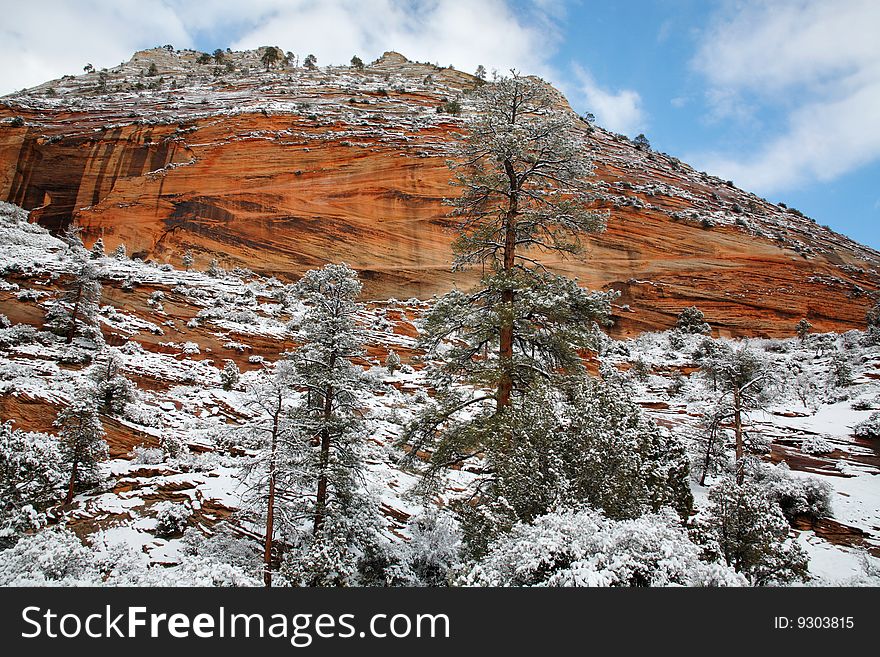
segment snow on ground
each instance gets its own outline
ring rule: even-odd
[[[107,482],[95,492],[78,495],[70,523],[91,534],[100,529],[103,542],[130,546],[156,564],[180,563],[184,551],[179,538],[156,537],[156,505],[169,500],[192,509],[191,524],[211,535],[214,524],[232,515],[241,503],[240,465],[247,455],[227,453],[223,440],[246,416],[246,390],[272,362],[256,352],[259,339],[291,347],[288,324],[301,318],[302,306],[290,300],[286,286],[248,273],[183,271],[134,260],[106,257],[95,260],[104,286],[149,287],[150,297],[143,305],[103,306],[100,317],[105,331],[122,337],[116,351],[127,375],[145,383],[123,417],[115,418],[130,452],[103,464]],[[794,377],[782,374],[774,399],[765,411],[752,413],[747,423],[751,430],[772,438],[783,455],[790,455],[795,476],[819,476],[833,487],[834,520],[865,532],[865,546],[880,549],[880,474],[877,447],[855,439],[852,428],[879,407],[880,381],[872,377],[880,360],[877,346],[864,346],[859,335],[814,336],[802,344],[795,340],[752,340],[780,372],[802,371],[818,384],[805,403],[784,383]],[[369,305],[359,317],[371,351],[364,364],[369,386],[361,405],[372,432],[365,449],[366,476],[385,513],[387,534],[395,540],[406,536],[405,518],[419,512],[421,502],[410,494],[418,482],[416,475],[399,467],[402,451],[395,445],[404,424],[427,398],[424,372],[407,363],[392,375],[382,365],[387,349],[414,350],[418,344],[412,334],[428,304],[391,300]],[[700,412],[711,396],[709,387],[694,370],[694,352],[704,337],[666,332],[606,343],[600,360],[625,370],[639,402],[658,422],[690,440],[700,435]],[[0,396],[60,406],[67,402],[86,374],[85,356],[94,346],[75,341],[70,347],[51,334],[0,329]],[[47,288],[36,303],[46,304],[56,293],[59,279],[70,272],[74,262],[69,246],[30,223],[12,205],[0,204],[0,268],[5,278],[0,295],[37,285]],[[864,550],[833,545],[808,529],[797,537],[811,556],[813,577],[821,584],[852,582],[863,575]],[[162,338],[166,305],[170,299],[193,310],[182,342]],[[220,371],[226,357],[248,353],[250,368],[231,391],[222,389]],[[464,470],[449,472],[441,498],[444,503],[468,487],[476,475]],[[837,352],[853,364],[852,383],[841,387],[829,383]],[[805,438],[819,435],[837,450],[831,455],[809,455],[801,449]],[[173,459],[155,446],[162,441],[175,440],[188,448]],[[706,503],[706,488],[695,483],[693,489],[697,507]],[[809,473],[801,472],[796,458],[809,458]],[[208,338],[219,340],[223,351],[209,351]],[[10,299],[3,304],[35,303]],[[35,418],[17,417],[23,424]]]

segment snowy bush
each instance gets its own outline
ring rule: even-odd
[[[186,355],[196,355],[200,354],[200,347],[197,343],[188,341],[182,345],[182,353]]]
[[[770,499],[776,502],[788,521],[793,522],[797,517],[804,516],[812,520],[816,520],[831,515],[831,504],[830,499],[831,487],[825,482],[813,477],[793,476],[788,466],[783,462],[775,466],[768,466],[762,463],[757,465],[758,472],[753,476]]]
[[[182,533],[186,529],[189,519],[192,515],[192,510],[187,504],[180,504],[168,501],[163,501],[153,506],[156,516],[156,524],[155,531],[158,536],[167,537]]]
[[[588,507],[581,509],[564,509],[541,516],[530,524],[520,523],[491,547],[487,556],[458,576],[455,583],[467,586],[700,586],[743,585],[746,581],[725,564],[701,562],[699,548],[691,542],[674,512],[650,514],[631,520],[615,521]]]
[[[828,441],[825,436],[817,435],[812,435],[803,439],[801,445],[801,451],[807,454],[813,454],[817,455],[828,454],[834,451],[835,449],[834,445]]]
[[[676,324],[676,328],[685,333],[708,334],[712,331],[709,324],[705,322],[704,313],[695,306],[691,306],[682,310],[678,317]]]
[[[0,348],[5,349],[12,347],[32,344],[38,341],[38,331],[33,326],[26,324],[17,324],[8,328],[0,328]]]
[[[867,419],[857,424],[854,429],[854,433],[856,436],[873,439],[880,438],[880,411],[876,411],[870,415]]]
[[[165,457],[163,450],[153,447],[147,447],[139,445],[134,447],[132,451],[133,457],[133,463],[141,465],[156,465],[162,463]]]
[[[62,458],[56,437],[43,433],[25,432],[14,428],[12,420],[0,424],[0,544],[11,544],[21,532],[39,527],[43,522],[42,511],[50,504],[58,501],[59,491],[65,480],[65,474],[61,469]]]
[[[91,549],[85,546],[75,534],[65,528],[42,531],[23,538],[15,546],[0,553],[0,586],[92,586],[100,584],[102,580]]]

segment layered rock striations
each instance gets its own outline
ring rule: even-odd
[[[129,253],[179,266],[184,252],[192,251],[198,268],[214,261],[288,279],[329,261],[345,261],[360,271],[372,298],[427,296],[468,284],[480,272],[450,273],[451,245],[455,232],[442,198],[454,194],[447,165],[450,144],[465,128],[469,93],[480,81],[469,75],[389,53],[360,71],[345,66],[309,70],[282,63],[266,71],[257,51],[225,54],[222,62],[199,63],[199,52],[158,49],[140,52],[119,67],[52,82],[0,99],[0,198],[30,209],[35,220],[54,229],[78,223],[87,244],[101,236],[109,250],[124,242]],[[597,206],[611,211],[607,232],[588,238],[583,259],[552,263],[589,287],[620,290],[613,331],[619,334],[670,327],[681,308],[697,304],[723,335],[790,335],[797,320],[806,316],[818,330],[860,329],[880,282],[880,255],[792,210],[749,194],[666,155],[638,148],[628,139],[582,121],[581,129],[596,162]]]

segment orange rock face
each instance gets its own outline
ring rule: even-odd
[[[96,88],[93,74],[53,83],[54,95],[43,97],[44,87],[0,102],[0,198],[34,211],[32,217],[53,229],[77,222],[87,244],[101,236],[109,250],[124,242],[129,253],[181,266],[182,254],[191,250],[199,268],[213,260],[289,280],[329,261],[344,261],[359,270],[371,298],[427,296],[471,283],[480,272],[452,274],[450,267],[454,227],[441,200],[454,193],[445,159],[448,146],[465,127],[464,119],[435,111],[445,99],[462,96],[467,116],[466,92],[477,84],[471,76],[387,55],[360,73],[347,68],[261,71],[251,53],[235,53],[236,73],[221,75],[195,63],[194,53],[157,50],[137,53],[132,61],[108,73],[104,89]],[[698,172],[666,155],[638,150],[626,139],[584,124],[583,130],[596,163],[598,206],[611,211],[607,231],[587,239],[584,259],[549,263],[592,288],[620,290],[614,332],[619,335],[671,326],[682,308],[696,304],[724,335],[791,335],[796,321],[806,316],[818,330],[860,329],[879,283],[880,255],[799,215]],[[155,90],[137,90],[139,72],[155,61],[160,71]]]

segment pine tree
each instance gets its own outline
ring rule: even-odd
[[[691,306],[682,310],[678,317],[676,324],[676,328],[686,333],[707,335],[711,333],[711,327],[705,321],[705,317],[702,311],[695,306]]]
[[[82,259],[77,266],[77,272],[66,290],[49,310],[46,317],[46,323],[49,328],[59,334],[66,337],[66,342],[71,343],[77,331],[93,340],[101,336],[98,324],[98,309],[101,297],[101,286],[98,280],[98,272],[93,263]]]
[[[303,467],[303,486],[314,491],[307,509],[312,518],[312,536],[301,545],[296,558],[287,562],[287,576],[311,585],[336,585],[346,583],[353,574],[357,558],[352,546],[366,541],[376,517],[363,487],[360,451],[364,435],[364,426],[358,407],[363,385],[363,371],[351,361],[363,353],[363,334],[356,324],[356,316],[362,307],[356,300],[362,288],[356,273],[345,264],[330,264],[321,269],[308,271],[296,285],[296,292],[307,308],[296,336],[299,347],[290,355],[296,370],[298,388],[306,391],[306,401],[298,411],[297,422],[310,455]]]
[[[795,327],[795,332],[801,343],[804,343],[810,332],[813,326],[805,317],[799,321]]]
[[[696,543],[703,545],[706,559],[714,560],[720,557],[737,571],[748,577],[752,585],[762,585],[786,583],[796,579],[806,580],[808,559],[802,548],[789,537],[790,527],[779,507],[762,488],[751,482],[745,485],[727,477],[709,490],[709,506],[694,522],[691,533]]]
[[[386,357],[385,366],[389,373],[393,375],[395,371],[401,367],[401,360],[398,354],[392,349],[390,349]]]
[[[486,76],[486,71],[485,67],[481,63],[477,68],[475,72],[475,76],[480,80],[485,80]]]
[[[124,376],[122,360],[114,350],[107,349],[97,356],[95,364],[89,369],[89,377],[95,385],[95,396],[100,413],[122,415],[127,405],[137,400],[136,386]]]
[[[441,299],[428,321],[427,342],[429,347],[455,335],[468,346],[451,352],[447,369],[464,371],[473,383],[492,385],[498,411],[510,406],[512,395],[553,369],[571,369],[579,363],[576,350],[590,345],[595,335],[593,323],[602,318],[611,297],[592,296],[567,279],[550,274],[536,259],[540,252],[568,255],[580,253],[579,235],[603,229],[605,217],[588,208],[593,197],[586,179],[593,171],[584,142],[577,137],[573,115],[558,108],[559,97],[548,85],[516,74],[483,86],[474,93],[475,111],[468,136],[457,147],[458,163],[453,165],[461,195],[450,201],[461,220],[460,236],[454,246],[456,270],[479,265],[488,272],[477,289],[468,294],[454,292]],[[477,365],[473,356],[485,356]]]
[[[127,253],[126,248],[124,243],[120,243],[116,248],[114,252],[114,258],[118,260],[123,260],[127,258]]]
[[[316,69],[317,65],[317,59],[315,55],[310,54],[305,57],[304,63],[304,67],[310,70]]]
[[[183,256],[182,260],[182,264],[186,271],[189,271],[194,263],[194,259],[193,255],[191,251],[186,251]]]
[[[107,457],[108,451],[107,443],[103,440],[104,430],[98,417],[96,400],[97,392],[93,384],[86,384],[79,388],[68,406],[60,411],[54,425],[58,427],[63,460],[70,472],[65,504],[71,503],[78,485],[95,482],[97,478],[99,461]]]
[[[227,360],[220,374],[222,386],[224,390],[229,391],[239,384],[240,377],[240,371],[235,362],[231,360]]]
[[[294,375],[291,364],[281,360],[272,375],[264,375],[250,387],[246,401],[246,409],[250,417],[241,430],[248,436],[248,445],[256,449],[256,454],[244,469],[247,489],[243,499],[246,511],[256,510],[264,519],[263,552],[264,571],[263,575],[265,587],[272,587],[272,575],[278,556],[276,549],[276,534],[284,535],[296,521],[296,514],[288,512],[282,502],[298,493],[295,475],[302,457],[300,433],[294,420],[296,399],[293,394]]]
[[[272,46],[266,46],[264,49],[260,59],[265,66],[267,71],[279,61],[284,58],[284,54],[278,47]]]
[[[711,377],[714,385],[721,396],[718,403],[728,411],[722,416],[724,420],[733,419],[734,424],[737,483],[742,484],[744,475],[743,470],[743,458],[745,454],[743,421],[748,412],[763,407],[766,403],[766,393],[773,379],[773,373],[767,360],[745,344],[735,349],[723,344],[703,361],[701,369],[706,375]]]
[[[351,66],[357,70],[357,71],[362,72],[365,68],[364,62],[355,54],[351,59]]]
[[[99,237],[95,242],[91,250],[91,258],[94,259],[105,257],[105,246],[102,238]]]

